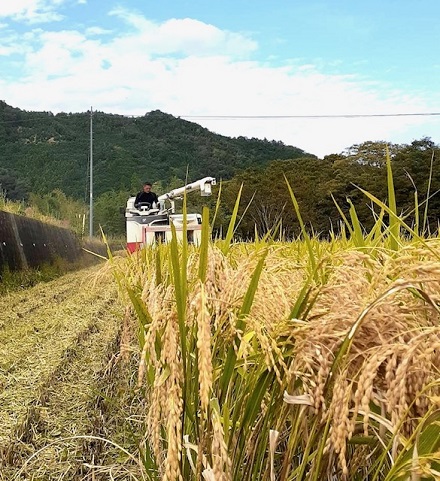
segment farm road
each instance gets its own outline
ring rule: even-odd
[[[99,412],[97,393],[101,392],[110,361],[118,350],[118,340],[123,310],[117,299],[116,289],[110,273],[103,274],[97,283],[93,281],[101,266],[96,266],[62,276],[58,279],[20,292],[16,292],[0,298],[0,479],[13,479],[25,462],[40,449],[44,448],[38,456],[38,463],[29,463],[19,479],[57,479],[65,473],[68,479],[86,479],[83,465],[93,462],[97,452],[84,452],[84,442],[56,444],[56,440],[81,435],[102,435],[102,416]]]

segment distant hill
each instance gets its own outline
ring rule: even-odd
[[[188,166],[190,181],[207,175],[228,179],[248,167],[266,167],[271,160],[277,159],[282,160],[313,156],[296,147],[287,146],[280,142],[241,137],[231,138],[213,133],[197,124],[180,119],[157,110],[137,118],[96,112],[93,117],[94,135],[94,183],[96,196],[111,190],[116,191],[130,189],[144,180],[168,182],[174,177],[184,179]],[[84,198],[87,191],[90,113],[60,113],[23,111],[0,101],[0,176],[13,184],[14,178],[22,191],[26,189],[38,193],[45,193],[57,188],[76,198]]]

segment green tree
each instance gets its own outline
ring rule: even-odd
[[[125,207],[130,194],[128,191],[109,191],[99,196],[94,203],[94,228],[95,232],[99,232],[99,228],[101,227],[106,235],[115,236],[123,236],[125,233],[125,217],[123,212],[121,212]]]
[[[0,190],[6,199],[16,201],[24,201],[28,199],[29,193],[29,187],[25,180],[20,179],[18,173],[12,170],[4,168],[0,168]]]

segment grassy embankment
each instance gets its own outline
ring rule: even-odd
[[[38,267],[14,271],[4,267],[0,274],[0,295],[15,291],[29,288],[41,282],[47,282],[67,273],[68,272],[87,267],[97,262],[99,257],[92,254],[105,255],[106,251],[106,247],[103,243],[101,238],[92,238],[81,236],[77,233],[79,242],[84,249],[83,255],[74,262],[69,262],[60,257],[56,258],[53,262],[43,264]],[[67,228],[66,222],[51,216],[41,214],[38,210],[27,205],[23,202],[13,201],[6,199],[4,195],[0,195],[0,210],[13,214],[28,217],[50,225]],[[111,240],[111,249],[118,250],[122,249],[125,243],[125,239],[115,238]]]

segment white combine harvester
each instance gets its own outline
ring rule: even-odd
[[[181,240],[183,235],[183,214],[175,214],[175,200],[183,198],[183,194],[199,190],[201,196],[211,196],[211,186],[216,184],[216,179],[212,177],[206,177],[202,179],[166,193],[158,197],[158,204],[141,203],[135,206],[135,197],[130,197],[127,202],[125,213],[127,238],[127,249],[131,253],[141,248],[145,245],[153,245],[160,242],[165,243],[169,242],[172,238],[171,221],[174,225],[176,230],[177,238]],[[201,214],[187,214],[187,238],[189,243],[199,244],[201,239]],[[171,206],[166,206],[167,201]]]

